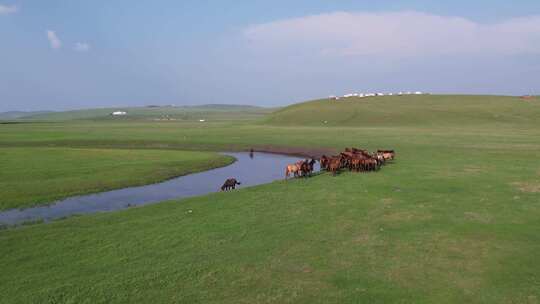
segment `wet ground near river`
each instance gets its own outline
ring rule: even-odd
[[[174,199],[178,199],[196,196],[219,191],[224,181],[228,178],[235,178],[242,183],[238,188],[263,184],[284,178],[285,166],[300,160],[301,158],[277,154],[257,152],[252,155],[246,152],[237,153],[223,153],[235,157],[237,161],[228,166],[179,177],[164,182],[143,186],[126,188],[93,194],[71,197],[45,206],[23,209],[16,209],[0,212],[0,225],[13,225],[31,221],[37,221],[41,220],[48,221],[69,216],[87,214],[99,212],[107,212]],[[315,168],[318,172],[318,163]]]

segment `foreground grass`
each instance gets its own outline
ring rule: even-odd
[[[540,266],[537,262],[537,254],[540,249],[539,194],[532,185],[540,185],[540,164],[531,152],[523,154],[524,159],[515,159],[497,151],[461,153],[427,150],[405,155],[376,174],[343,174],[335,178],[325,175],[306,180],[283,181],[230,193],[219,193],[177,202],[171,202],[113,213],[94,215],[0,232],[0,294],[4,303],[293,303],[396,303],[534,303],[540,296]]]
[[[207,152],[164,151],[152,150],[82,149],[58,148],[0,148],[0,194],[0,209],[27,207],[71,196],[157,182],[173,177],[225,165],[233,160],[229,157]]]

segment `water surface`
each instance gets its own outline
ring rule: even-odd
[[[93,194],[72,197],[55,202],[49,205],[24,209],[14,209],[0,212],[0,225],[12,225],[29,221],[42,220],[46,221],[76,215],[119,210],[133,206],[137,206],[160,202],[167,200],[191,197],[219,191],[222,184],[228,178],[235,178],[242,183],[237,189],[243,187],[263,184],[284,178],[285,165],[299,161],[300,158],[283,155],[257,152],[251,157],[250,153],[242,152],[238,153],[222,153],[235,157],[237,161],[228,166],[174,178],[164,182],[143,186],[126,188]]]

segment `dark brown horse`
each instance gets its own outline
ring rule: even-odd
[[[329,162],[330,158],[325,155],[322,155],[320,159],[319,158],[320,166],[321,170],[327,170],[327,169]]]
[[[314,168],[315,163],[316,165],[316,160],[317,159],[313,158],[309,161],[309,165],[310,173],[313,172]]]
[[[236,186],[236,185],[240,185],[242,183],[238,182],[235,178],[230,178],[228,179],[227,179],[221,188],[221,191],[227,191],[232,189],[234,190]]]

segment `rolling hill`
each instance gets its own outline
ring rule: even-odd
[[[406,96],[388,96],[361,98],[355,97],[343,98],[339,100],[323,99],[296,104],[274,112],[265,119],[265,123],[273,125],[340,126],[368,126],[425,125],[467,125],[507,123],[530,123],[536,121],[540,115],[540,98],[536,97],[528,100],[509,96],[436,95],[408,95]]]

